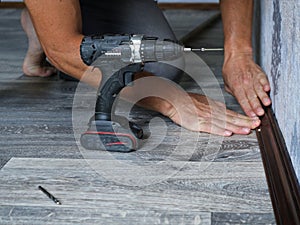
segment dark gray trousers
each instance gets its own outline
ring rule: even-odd
[[[157,37],[160,39],[168,39],[176,41],[176,38],[166,19],[154,0],[80,0],[83,26],[83,35],[104,34],[141,34],[152,37]],[[145,64],[144,70],[158,76],[164,77],[174,81],[178,81],[182,75],[182,71],[167,64],[152,62]]]

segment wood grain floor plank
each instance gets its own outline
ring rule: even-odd
[[[0,171],[1,189],[0,197],[3,205],[13,204],[35,206],[41,204],[41,200],[36,197],[39,192],[37,185],[45,185],[62,200],[67,207],[79,207],[87,202],[91,208],[101,207],[107,203],[110,208],[114,207],[112,202],[120,204],[134,204],[137,208],[144,207],[165,210],[169,208],[183,211],[190,210],[226,212],[270,212],[271,206],[264,178],[261,169],[261,163],[254,162],[250,163],[196,162],[178,162],[164,163],[146,161],[139,165],[137,161],[100,160],[52,159],[14,158]],[[156,165],[158,168],[153,169],[145,178],[137,177],[138,169],[145,172],[144,168],[148,169]],[[156,183],[154,177],[165,176],[161,177],[161,181]],[[51,202],[43,203],[51,206]],[[248,171],[249,166],[254,171]],[[164,170],[164,174],[158,174]]]
[[[272,214],[273,213],[256,213],[252,214],[244,213],[213,213],[212,216],[212,225],[217,225],[236,224],[246,224],[265,225],[276,225],[275,219]]]
[[[172,225],[185,224],[197,224],[195,225],[204,224],[209,225],[210,223],[211,217],[209,213],[195,212],[191,211],[183,215],[180,211],[170,210],[166,212],[162,212],[154,210],[145,212],[143,209],[137,209],[134,211],[124,208],[125,209],[120,208],[114,211],[112,211],[107,208],[81,208],[80,210],[67,207],[62,208],[60,207],[47,207],[43,206],[39,207],[5,206],[0,209],[0,220],[1,224],[18,224],[20,223],[25,224],[40,225],[41,223],[46,224],[67,224],[65,225],[82,224],[92,225],[96,224],[103,225],[110,224],[119,225],[130,224],[134,225],[147,224],[168,224]]]

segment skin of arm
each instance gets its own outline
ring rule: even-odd
[[[244,111],[249,117],[262,116],[264,111],[261,105],[269,106],[272,103],[268,95],[270,90],[270,86],[266,75],[260,67],[253,61],[252,40],[252,28],[253,6],[253,0],[220,0],[225,39],[224,40],[224,46],[225,52],[223,70],[223,76],[226,90],[230,93],[235,96]]]
[[[89,67],[83,63],[80,54],[80,45],[83,37],[82,32],[81,12],[79,2],[78,0],[25,0],[25,4],[28,9],[42,47],[50,62],[58,69],[68,74],[72,74],[72,76],[80,80],[83,78],[88,83],[94,86],[98,85],[101,79],[101,74],[100,70]]]

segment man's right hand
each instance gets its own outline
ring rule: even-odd
[[[252,58],[252,54],[242,53],[227,53],[225,59],[223,67],[223,75],[225,86],[226,91],[235,96],[237,100],[246,114],[250,117],[262,116],[265,113],[261,105],[268,106],[271,104],[271,100],[267,94],[270,90],[270,85],[268,79],[266,75],[258,65],[254,62]]]

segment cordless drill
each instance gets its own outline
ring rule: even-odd
[[[99,67],[102,73],[102,80],[98,91],[94,117],[90,120],[88,129],[81,137],[81,143],[83,147],[87,149],[125,152],[129,152],[138,148],[139,140],[143,138],[143,131],[138,125],[112,113],[112,107],[116,97],[123,88],[133,82],[135,73],[143,71],[143,63],[148,62],[173,60],[181,57],[184,51],[191,51],[192,49],[183,47],[170,40],[160,40],[157,38],[140,35],[105,35],[103,36],[88,36],[83,39],[81,46],[81,56],[83,61],[88,65],[93,65]]]

